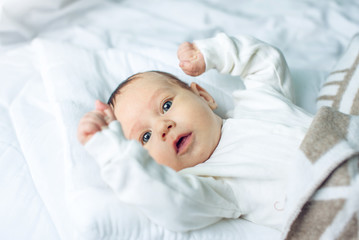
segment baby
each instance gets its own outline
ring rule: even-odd
[[[189,86],[170,74],[157,71],[146,72],[133,75],[118,87],[110,97],[108,105],[96,100],[96,110],[88,113],[81,119],[78,130],[79,140],[99,164],[103,178],[116,194],[120,200],[134,206],[156,223],[175,231],[185,231],[202,228],[225,218],[236,218],[241,217],[253,222],[266,225],[281,230],[284,218],[287,179],[290,164],[312,120],[312,116],[292,103],[291,81],[286,63],[281,53],[276,49],[256,39],[243,36],[231,37],[220,33],[216,37],[183,44],[178,48],[178,56],[182,70],[188,75],[197,76],[213,68],[224,74],[240,76],[247,88],[233,92],[235,107],[232,118],[222,119],[213,112],[217,105],[212,96],[198,84],[193,83]]]

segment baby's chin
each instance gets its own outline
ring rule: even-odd
[[[188,168],[194,167],[205,162],[210,158],[208,157],[209,158],[199,159],[195,159],[188,164],[189,165],[183,166],[180,170],[176,170],[178,171]]]

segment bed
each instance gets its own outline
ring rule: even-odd
[[[98,170],[76,139],[77,123],[82,114],[93,108],[94,99],[106,100],[114,87],[122,80],[136,72],[154,69],[168,71],[187,81],[199,81],[219,100],[219,115],[231,109],[230,92],[242,86],[238,80],[211,71],[196,79],[186,76],[180,71],[176,57],[176,48],[181,42],[210,37],[222,31],[230,35],[242,34],[251,35],[277,47],[284,53],[293,77],[297,104],[313,114],[318,110],[317,98],[332,69],[345,52],[352,37],[359,32],[359,5],[356,0],[340,1],[271,1],[159,0],[150,1],[90,0],[28,0],[6,0],[0,3],[0,188],[0,239],[217,239],[280,239],[280,233],[275,230],[243,220],[225,220],[200,230],[182,233],[172,232],[154,224],[130,206],[118,203],[111,192],[101,180]]]

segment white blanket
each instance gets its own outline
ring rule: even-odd
[[[288,217],[284,231],[283,238],[288,239],[357,239],[359,231],[358,217],[359,211],[359,116],[353,116],[344,114],[328,107],[322,107],[316,115],[297,153],[297,163],[293,168],[292,176],[288,184],[289,190],[288,199],[286,209]]]

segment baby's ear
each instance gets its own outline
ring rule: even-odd
[[[214,99],[206,90],[196,83],[192,82],[190,86],[191,90],[196,94],[205,100],[208,104],[211,109],[214,110],[217,108],[217,104]]]

